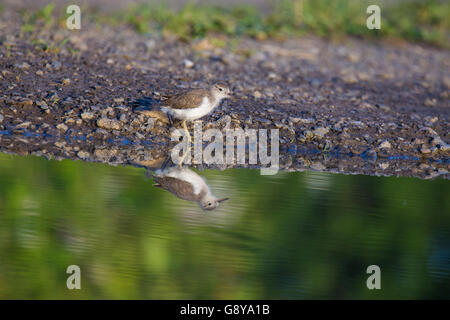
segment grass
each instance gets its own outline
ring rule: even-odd
[[[280,0],[274,2],[272,10],[265,14],[253,6],[241,5],[223,8],[218,6],[189,3],[178,10],[169,9],[164,3],[156,5],[150,3],[132,6],[127,9],[108,16],[100,12],[90,14],[91,19],[100,22],[131,25],[136,31],[143,34],[155,32],[170,33],[186,41],[207,36],[211,34],[221,34],[234,37],[246,36],[258,39],[275,38],[282,38],[310,33],[329,38],[348,36],[353,36],[373,39],[386,38],[394,38],[426,43],[445,48],[449,48],[450,8],[448,1],[431,0],[425,1],[412,0],[381,5],[380,1],[358,0]],[[36,21],[44,21],[47,26],[53,23],[52,13],[54,6],[50,4],[29,16],[23,26],[23,31],[32,31]],[[369,30],[366,26],[366,9],[368,5],[379,3],[381,10],[381,30]]]

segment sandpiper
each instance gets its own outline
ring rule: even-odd
[[[165,112],[168,115],[169,119],[172,118],[182,120],[183,127],[188,137],[189,142],[191,142],[191,138],[188,130],[186,126],[186,121],[192,121],[200,118],[206,115],[219,105],[222,100],[231,96],[231,92],[227,85],[222,83],[215,83],[209,90],[205,89],[196,89],[169,96],[164,96],[164,100],[161,105],[161,111]]]
[[[221,202],[229,199],[225,198],[220,199],[213,195],[205,180],[199,175],[193,171],[187,168],[173,167],[162,169],[156,170],[154,174],[147,173],[149,176],[153,178],[155,182],[154,186],[161,188],[170,192],[181,199],[189,201],[197,202],[203,210],[213,210],[217,208]]]

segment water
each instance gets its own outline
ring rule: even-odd
[[[193,171],[205,178],[216,197],[230,197],[214,211],[203,211],[197,203],[180,199],[168,191],[154,187],[141,168],[112,166],[78,161],[49,161],[42,158],[0,154],[0,298],[161,299],[294,299],[317,298],[358,299],[405,298],[450,298],[450,189],[448,180],[422,180],[410,178],[352,176],[314,172],[280,173],[275,176],[260,176],[259,170]],[[70,264],[81,267],[81,290],[68,290],[66,269]],[[381,290],[368,290],[366,268],[377,264],[381,269]]]

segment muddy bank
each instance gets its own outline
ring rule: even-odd
[[[160,96],[188,88],[205,87],[216,81],[226,81],[233,89],[233,99],[225,102],[211,114],[203,119],[205,128],[278,128],[280,133],[281,168],[288,170],[308,169],[349,173],[426,177],[449,176],[450,64],[450,52],[408,44],[371,43],[357,40],[347,40],[337,43],[310,37],[282,42],[219,38],[199,40],[189,44],[180,42],[168,36],[135,34],[130,28],[86,25],[81,32],[71,32],[62,28],[50,31],[43,29],[39,36],[40,44],[21,34],[17,17],[3,13],[0,55],[0,151],[42,155],[49,157],[102,161],[115,164],[136,163],[147,164],[165,157],[170,151],[170,129],[165,122],[153,118],[151,113],[139,112],[139,104],[144,110],[154,108]],[[59,43],[67,38],[65,45],[55,50],[43,50],[42,43]]]

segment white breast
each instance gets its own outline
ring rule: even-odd
[[[162,107],[161,110],[164,112],[169,113],[176,118],[182,120],[186,120],[190,121],[198,119],[204,116],[212,111],[216,107],[218,103],[213,103],[206,97],[204,97],[200,106],[195,108],[189,109],[170,109],[166,107]]]

